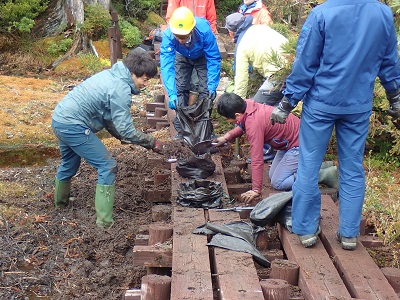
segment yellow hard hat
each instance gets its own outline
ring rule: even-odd
[[[181,35],[186,35],[190,33],[195,26],[196,22],[193,15],[192,11],[188,8],[184,6],[182,6],[178,8],[173,12],[169,21],[170,28],[172,33],[174,34]]]

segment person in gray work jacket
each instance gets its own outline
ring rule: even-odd
[[[291,110],[302,100],[303,102],[299,136],[301,144],[297,176],[293,186],[292,229],[298,235],[303,246],[308,247],[313,246],[318,240],[321,200],[321,196],[318,187],[318,173],[334,127],[335,129],[338,151],[339,173],[339,224],[337,232],[337,238],[343,249],[352,250],[356,248],[359,231],[365,192],[365,172],[363,166],[364,150],[372,110],[374,82],[377,76],[385,90],[390,106],[386,113],[394,118],[398,118],[400,110],[400,70],[397,39],[392,12],[388,6],[375,0],[328,0],[313,9],[305,22],[298,39],[296,56],[291,73],[286,80],[286,87],[283,92],[285,96],[270,117],[272,123],[284,123]]]
[[[140,51],[132,50],[123,60],[113,65],[111,69],[102,71],[85,80],[68,93],[56,106],[52,118],[52,129],[58,140],[62,160],[56,175],[55,182],[54,202],[56,207],[63,207],[68,205],[71,185],[71,179],[78,171],[82,158],[97,170],[98,175],[95,199],[95,206],[97,218],[96,223],[101,227],[107,228],[114,222],[112,217],[115,188],[115,181],[117,170],[117,164],[115,160],[95,133],[105,128],[111,135],[127,144],[136,144],[159,153],[162,152],[162,145],[153,137],[135,129],[130,112],[132,101],[132,94],[138,95],[140,90],[148,85],[148,80],[157,74],[157,64],[148,54]]]

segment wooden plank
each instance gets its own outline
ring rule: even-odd
[[[225,46],[225,45],[222,39],[218,34],[216,37],[217,43],[220,53],[222,59],[227,58],[228,54],[227,56],[227,52]]]
[[[322,231],[321,238],[325,246],[327,252],[333,257],[333,261],[339,272],[352,297],[368,300],[389,299],[400,299],[382,272],[373,260],[363,245],[358,240],[356,249],[353,251],[343,250],[336,238],[336,232],[338,228],[338,208],[329,196],[322,196],[322,209],[321,218]]]
[[[173,243],[172,281],[171,286],[171,299],[177,300],[180,299],[213,299],[213,293],[211,277],[211,272],[209,260],[209,255],[206,236],[192,234],[192,231],[197,227],[205,223],[204,216],[204,209],[187,208],[175,206],[173,213],[174,226]]]
[[[281,241],[285,252],[288,259],[297,263],[300,268],[298,285],[301,289],[305,299],[307,300],[316,299],[328,299],[328,297],[337,297],[337,299],[351,299],[351,297],[331,260],[322,243],[320,242],[310,248],[304,248],[299,241],[298,236],[289,232],[285,227],[278,224],[278,229]]]
[[[255,267],[252,256],[251,254],[214,247],[214,259],[215,273],[217,277],[218,286],[221,300],[226,299],[226,300],[247,299],[262,300],[264,298]],[[236,212],[209,210],[209,221],[218,224],[222,224],[234,221],[240,221],[240,215]]]

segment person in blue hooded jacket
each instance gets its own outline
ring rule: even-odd
[[[96,223],[101,227],[108,228],[113,222],[112,216],[115,188],[115,181],[117,170],[117,163],[101,141],[95,134],[104,128],[114,137],[128,144],[136,144],[159,153],[162,153],[162,144],[153,137],[135,129],[130,112],[132,101],[132,94],[137,95],[141,89],[148,85],[148,80],[157,74],[157,64],[148,54],[136,49],[127,54],[123,61],[118,62],[109,69],[100,72],[85,80],[69,92],[56,106],[52,118],[52,129],[58,140],[62,160],[56,175],[55,182],[54,202],[56,207],[66,207],[69,202],[71,179],[78,171],[82,158],[97,170],[98,178],[95,197]]]
[[[375,0],[328,0],[313,9],[306,20],[298,39],[296,56],[291,73],[286,81],[286,87],[283,92],[285,96],[270,117],[272,123],[285,123],[289,113],[299,101],[303,100],[300,130],[300,150],[297,176],[293,186],[292,229],[298,235],[303,246],[308,247],[313,246],[318,240],[321,203],[321,196],[318,187],[318,173],[334,127],[335,129],[338,151],[339,173],[339,224],[337,232],[337,238],[343,249],[352,250],[356,248],[359,231],[365,192],[365,174],[363,166],[364,151],[372,109],[374,84],[377,76],[385,90],[390,106],[386,113],[394,118],[398,118],[400,111],[400,72],[397,37],[391,9],[386,5]]]
[[[169,22],[169,26],[163,33],[160,51],[160,62],[162,79],[169,98],[169,108],[175,110],[179,106],[188,106],[189,94],[191,86],[191,76],[193,69],[197,74],[199,99],[209,97],[213,102],[216,97],[216,92],[220,79],[220,72],[221,58],[216,39],[208,21],[203,18],[194,17],[193,13],[186,6],[181,6],[173,12]],[[177,118],[174,119],[174,125],[177,132],[177,138],[182,138],[181,132],[181,126]]]

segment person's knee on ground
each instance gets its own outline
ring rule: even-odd
[[[319,172],[319,177],[318,182],[319,184],[323,184],[331,188],[339,189],[339,181],[338,170],[336,166],[333,166],[325,168],[321,168]]]
[[[279,179],[281,180],[278,181],[273,179],[271,179],[271,187],[277,190],[282,191],[290,191],[292,188],[292,184],[288,184],[287,182],[289,178],[289,177],[284,180]],[[296,175],[292,175],[293,177],[294,178],[295,176]],[[293,180],[294,183],[294,179]]]
[[[69,203],[70,192],[71,184],[71,180],[63,181],[58,180],[56,176],[55,180],[55,184],[54,201],[55,207],[66,207]]]

